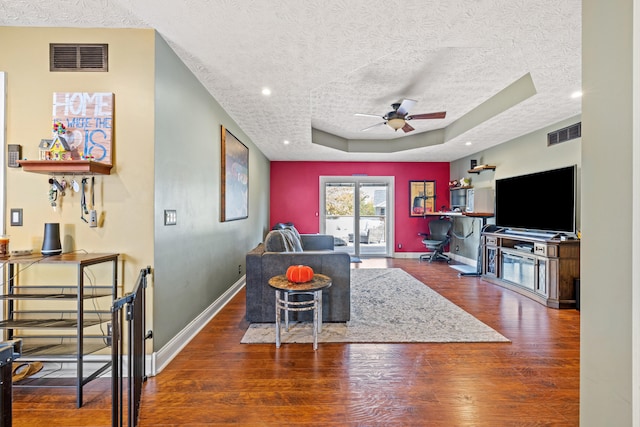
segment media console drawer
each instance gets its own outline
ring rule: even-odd
[[[492,236],[485,236],[485,241],[486,245],[494,246],[498,245],[497,244],[498,239],[496,237]]]
[[[535,243],[534,246],[534,253],[537,255],[548,257],[557,257],[558,255],[557,245],[550,245],[539,243]]]
[[[545,256],[547,256],[547,249],[546,245],[535,243],[534,246],[534,253],[538,255]]]

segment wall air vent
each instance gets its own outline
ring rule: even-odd
[[[108,44],[50,44],[50,71],[100,71],[104,72],[108,71]]]
[[[548,133],[548,146],[555,145],[567,141],[581,137],[581,122],[575,124],[559,130],[552,132]]]

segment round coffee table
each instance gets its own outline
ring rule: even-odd
[[[295,283],[288,280],[285,275],[280,275],[272,277],[268,282],[271,287],[275,289],[276,329],[276,347],[279,348],[281,344],[281,335],[280,331],[281,323],[281,314],[284,310],[285,325],[285,329],[288,333],[289,327],[289,311],[313,311],[313,349],[317,350],[317,334],[321,332],[322,326],[322,291],[331,286],[331,278],[322,274],[315,274],[311,281],[303,283]],[[312,297],[310,300],[294,301],[289,300],[289,295],[308,295]]]

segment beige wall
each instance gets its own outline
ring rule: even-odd
[[[70,191],[58,200],[59,207],[54,211],[48,201],[48,176],[10,168],[7,173],[7,209],[23,208],[23,227],[8,227],[12,248],[41,250],[44,222],[60,222],[64,251],[116,252],[121,254],[120,295],[132,289],[140,269],[150,265],[154,269],[147,293],[147,327],[155,332],[149,347],[158,352],[166,345],[170,350],[176,346],[167,345],[212,305],[231,287],[242,279],[245,271],[245,254],[260,241],[268,225],[269,199],[269,162],[159,35],[154,30],[25,28],[0,27],[0,71],[7,72],[7,143],[22,145],[24,158],[37,159],[39,140],[51,137],[52,93],[57,92],[114,92],[114,165],[111,175],[96,177],[96,208],[105,220],[99,228],[89,228],[80,218],[80,195]],[[249,219],[220,223],[220,125],[227,126],[250,150]],[[109,72],[49,72],[49,43],[107,43],[109,47]],[[177,226],[163,226],[163,209],[178,210]],[[23,273],[23,279],[42,280],[42,269]],[[46,280],[69,280],[64,274],[46,271]]]
[[[23,208],[23,227],[6,226],[13,249],[32,249],[39,251],[42,245],[43,223],[60,222],[64,251],[81,250],[89,252],[117,252],[123,254],[122,282],[125,288],[132,288],[139,269],[152,264],[154,249],[153,238],[153,190],[154,116],[153,112],[154,30],[117,30],[0,27],[0,70],[7,72],[7,144],[21,144],[24,158],[37,160],[39,139],[51,138],[52,106],[52,92],[111,92],[115,94],[114,109],[114,167],[110,176],[96,176],[96,208],[104,221],[100,228],[91,228],[80,220],[80,194],[67,191],[64,197],[59,197],[58,208],[54,211],[48,202],[49,176],[25,172],[21,169],[8,168],[6,194],[7,208]],[[58,43],[109,43],[109,72],[49,72],[49,46],[51,42]]]

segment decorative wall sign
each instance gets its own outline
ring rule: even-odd
[[[80,160],[87,159],[112,165],[113,97],[113,93],[61,92],[55,92],[53,96],[53,107],[52,111],[53,121],[63,123],[66,128],[64,138],[69,146],[72,160]]]
[[[410,185],[409,189],[410,193],[410,202],[409,217],[418,217],[423,216],[428,213],[435,212],[435,181],[410,181]]]
[[[248,180],[249,169],[248,165],[249,155],[248,147],[243,144],[223,126],[221,128],[221,221],[229,221],[248,218]]]

